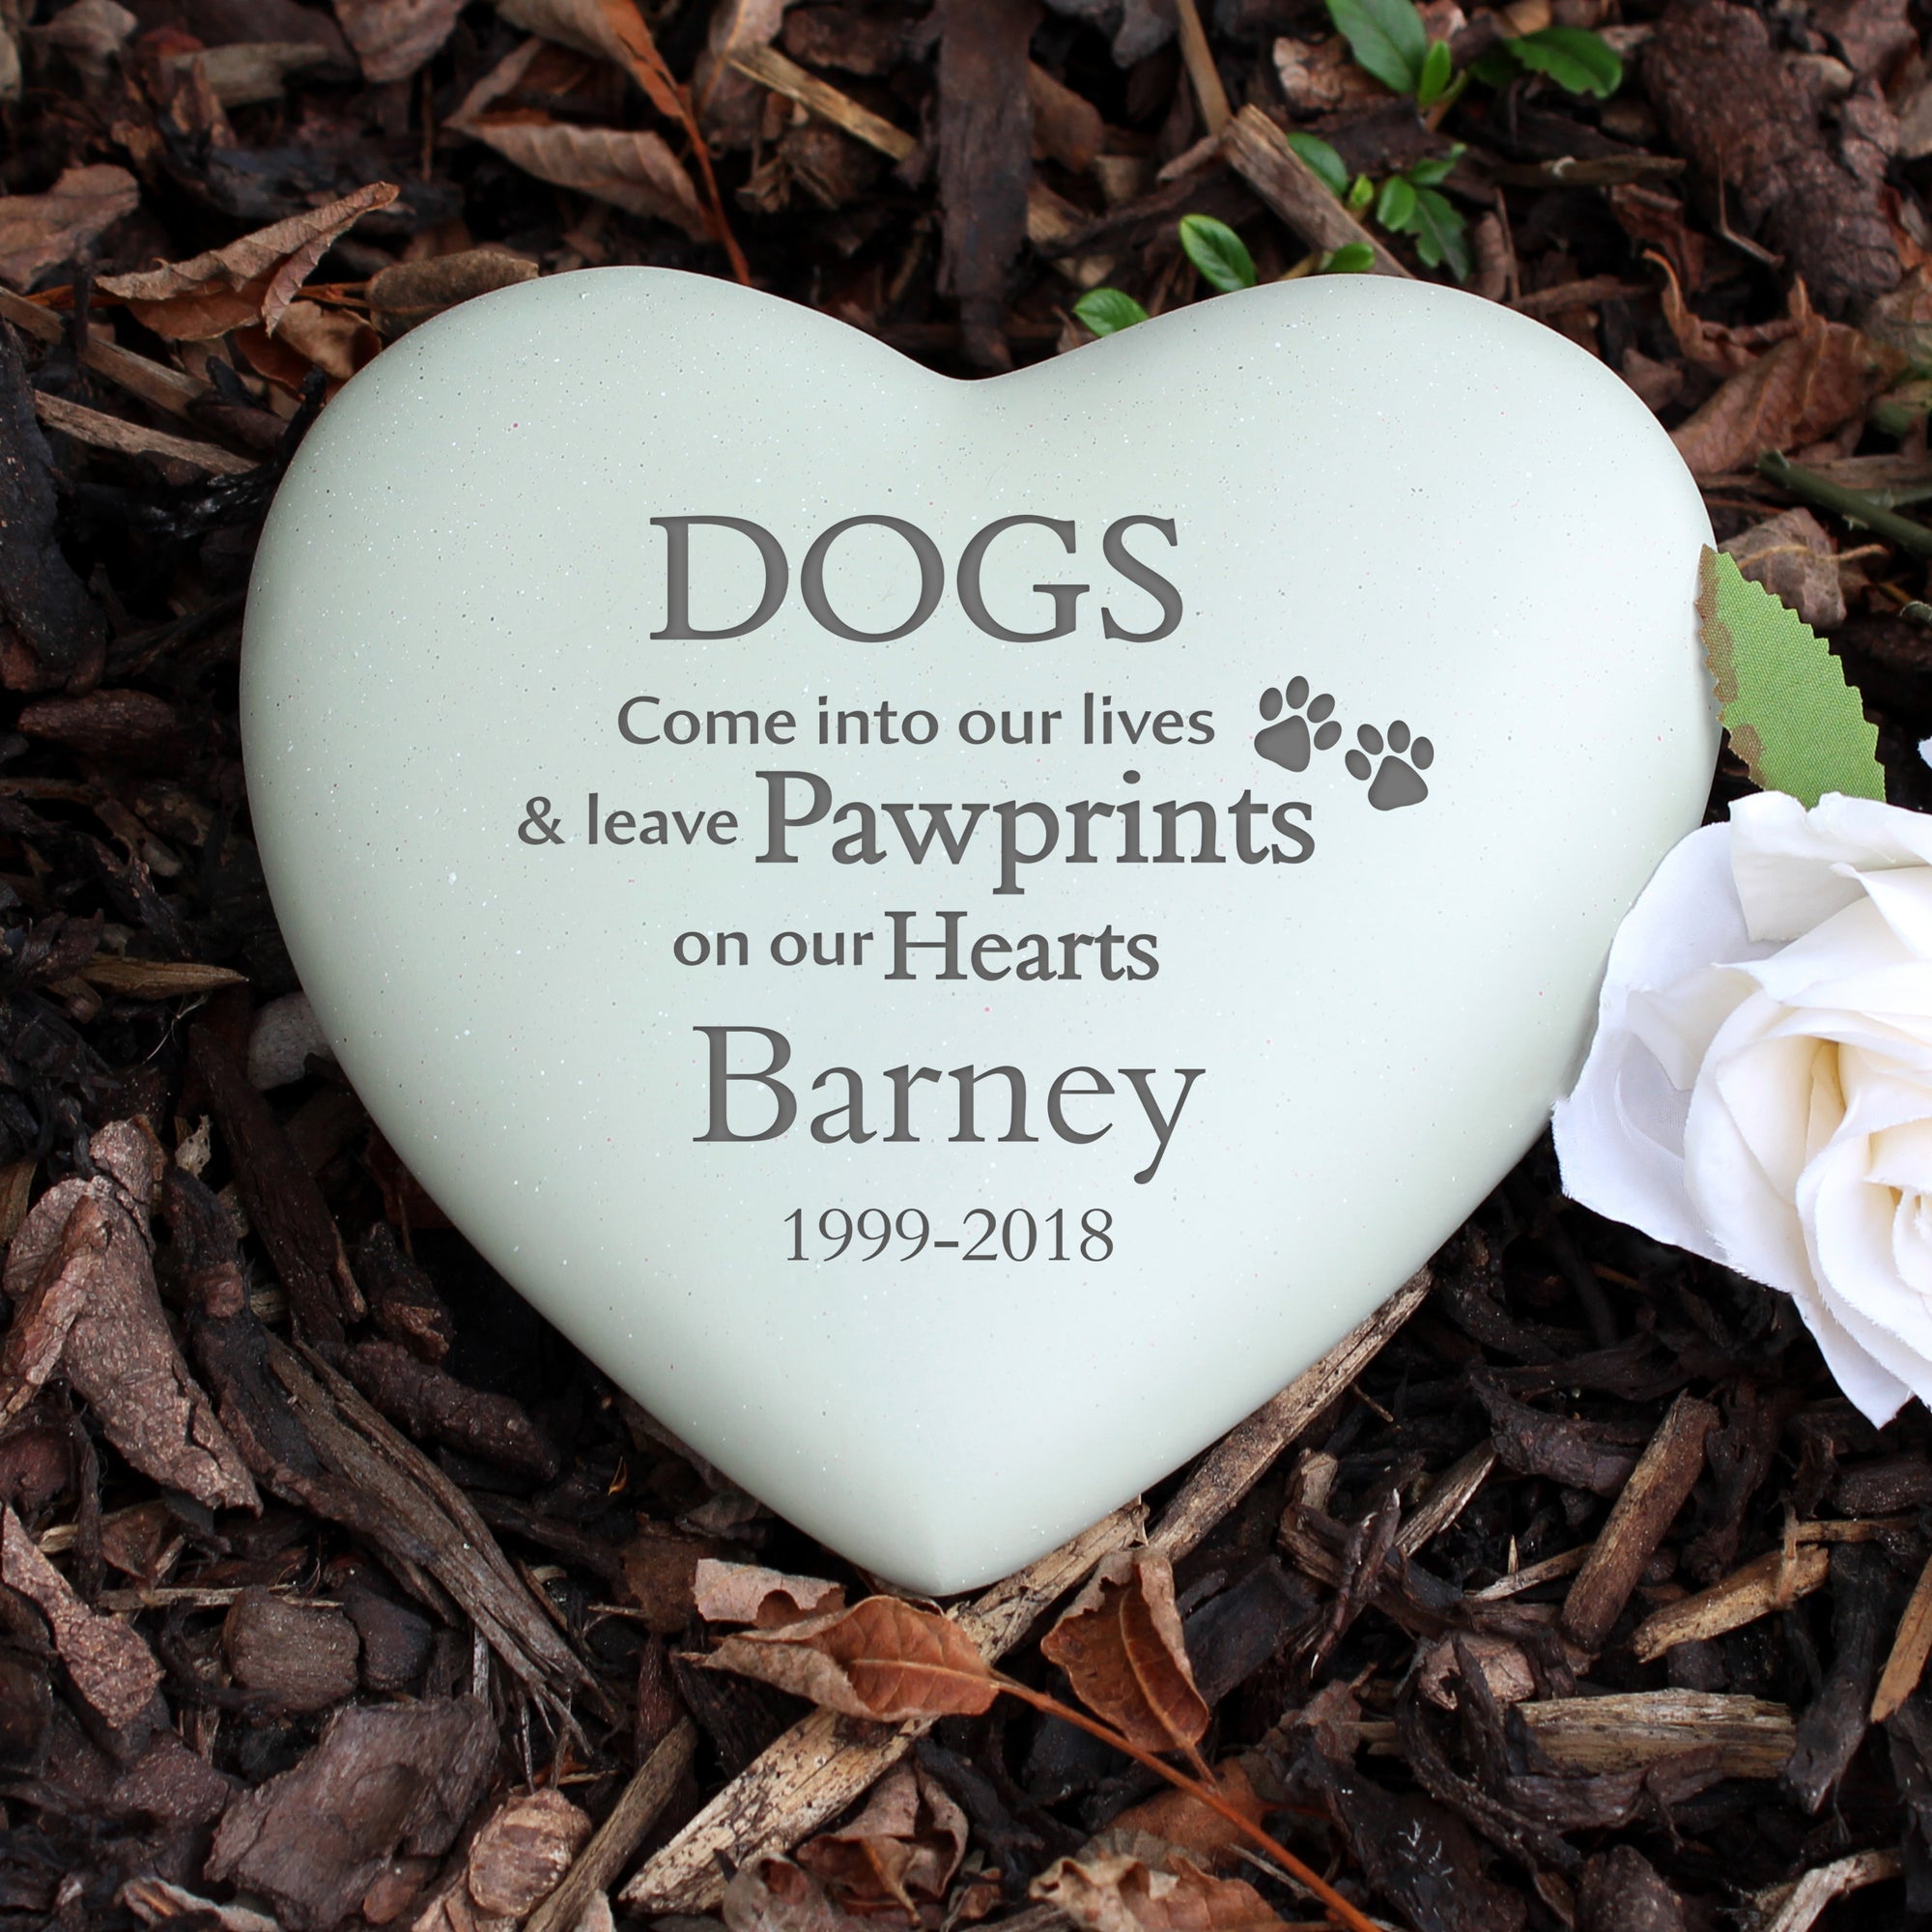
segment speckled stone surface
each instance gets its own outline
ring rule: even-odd
[[[829,319],[715,280],[612,269],[549,279],[472,301],[392,347],[329,406],[275,502],[249,595],[242,693],[249,795],[278,915],[318,1014],[381,1129],[484,1255],[641,1402],[749,1490],[866,1567],[931,1591],[976,1585],[1038,1553],[1159,1476],[1271,1394],[1425,1261],[1534,1137],[1581,1053],[1611,932],[1660,856],[1699,819],[1718,742],[1691,609],[1705,515],[1668,439],[1611,373],[1550,329],[1454,291],[1349,275],[1207,301],[1021,373],[971,385],[938,377]],[[673,621],[675,518],[735,518],[783,552],[784,597],[755,631],[704,639],[749,619],[779,581],[753,533],[687,525],[688,623]]]

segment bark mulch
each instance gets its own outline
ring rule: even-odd
[[[856,1604],[868,1581],[721,1479],[601,1377],[481,1263],[382,1141],[312,1029],[263,888],[238,751],[235,663],[251,549],[282,468],[339,384],[412,325],[489,288],[605,263],[650,263],[748,279],[960,375],[1078,352],[1082,295],[1109,286],[1155,312],[1212,296],[1179,241],[1184,214],[1231,224],[1266,279],[1365,245],[1383,271],[1465,279],[1606,360],[1670,426],[1742,563],[1829,634],[1876,719],[1894,803],[1932,808],[1932,636],[1923,598],[1932,356],[1932,16],[1903,0],[1528,0],[1423,9],[1470,83],[1424,111],[1364,71],[1313,0],[937,0],[933,6],[725,0],[334,0],[0,1],[0,1926],[589,1928],[619,1920],[772,1932],[988,1921],[1038,1931],[1316,1923],[1323,1910],[1209,1809],[1065,1718],[1018,1701],[900,1726],[815,1711],[781,1687],[700,1662],[727,1630]],[[1387,1321],[1132,1511],[961,1612],[961,1627],[1034,1694],[1089,1693],[1054,1611],[1112,1551],[1095,1617],[1140,1617],[1171,1669],[1183,1641],[1220,1792],[1374,1922],[1442,1932],[1902,1925],[1932,1910],[1932,1451],[1921,1408],[1876,1432],[1838,1394],[1784,1298],[1566,1205],[1546,1144],[1484,1203]],[[1506,51],[1552,27],[1593,30],[1626,68],[1614,93],[1575,92]],[[1435,242],[1386,184],[1450,160]],[[1283,134],[1319,134],[1369,194],[1338,199]],[[1727,753],[1713,808],[1746,788]]]

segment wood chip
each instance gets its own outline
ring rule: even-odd
[[[1719,1420],[1715,1407],[1684,1393],[1677,1398],[1627,1482],[1566,1600],[1561,1620],[1572,1637],[1587,1651],[1600,1649],[1652,1555],[1656,1552],[1704,1465],[1704,1441]]]
[[[1887,1849],[1874,1849],[1858,1853],[1806,1872],[1795,1885],[1759,1897],[1759,1932],[1808,1932],[1830,1904],[1852,1891],[1904,1874],[1903,1861],[1896,1852]]]
[[[1801,1547],[1789,1562],[1781,1549],[1747,1564],[1713,1587],[1657,1610],[1641,1624],[1632,1637],[1632,1650],[1639,1662],[1650,1662],[1680,1643],[1711,1638],[1743,1627],[1816,1590],[1825,1582],[1830,1571],[1830,1549],[1821,1545]],[[1932,1644],[1932,1621],[1928,1621],[1927,1641]]]
[[[1932,1650],[1932,1558],[1928,1558],[1918,1577],[1902,1616],[1873,1699],[1869,1719],[1876,1724],[1887,1720],[1917,1689]]]
[[[435,1858],[447,1851],[483,1790],[496,1755],[496,1730],[487,1702],[466,1697],[376,1708],[349,1707],[330,1719],[316,1747],[292,1768],[240,1796],[220,1820],[205,1867],[207,1877],[268,1895],[288,1932],[327,1932],[353,1913],[394,1854]]]
[[[267,1342],[270,1368],[284,1389],[298,1420],[333,1481],[317,1481],[303,1472],[284,1468],[267,1476],[268,1485],[326,1518],[346,1520],[378,1546],[401,1577],[429,1573],[475,1623],[485,1641],[532,1690],[554,1701],[573,1689],[592,1689],[589,1674],[508,1560],[466,1495],[427,1456],[376,1411],[345,1379],[313,1354],[304,1359],[272,1336]]]
[[[1496,1457],[1492,1444],[1486,1441],[1474,1447],[1439,1477],[1419,1507],[1403,1522],[1396,1536],[1396,1548],[1406,1556],[1412,1556],[1456,1520],[1495,1466]]]
[[[10,1506],[0,1506],[0,1582],[33,1602],[47,1619],[56,1649],[77,1692],[111,1729],[124,1729],[145,1711],[161,1681],[161,1671],[143,1638],[129,1625],[89,1609],[35,1545]]]
[[[35,410],[40,421],[91,446],[123,454],[167,458],[213,474],[241,474],[256,467],[254,461],[214,445],[132,423],[55,395],[35,391]]]
[[[288,1601],[258,1585],[242,1588],[222,1626],[222,1647],[232,1675],[242,1687],[268,1694],[282,1709],[296,1713],[325,1711],[353,1695],[357,1686],[358,1640],[355,1628],[341,1609]]]
[[[549,1788],[519,1793],[505,1800],[477,1832],[468,1853],[466,1885],[478,1912],[489,1917],[522,1918],[554,1891],[589,1837],[593,1828],[587,1815],[559,1792]]]
[[[895,161],[905,161],[919,147],[916,139],[768,45],[736,48],[730,55],[730,65],[750,78],[798,103]]]
[[[1719,1750],[1726,1776],[1771,1779],[1779,1774],[1794,1749],[1796,1729],[1787,1706],[1749,1696],[1674,1690],[1526,1702],[1516,1706],[1546,1754],[1562,1769],[1594,1774],[1640,1770],[1675,1754],[1708,1747]]]
[[[1366,245],[1371,252],[1373,273],[1411,279],[1410,271],[1349,212],[1261,109],[1250,103],[1231,120],[1221,136],[1222,150],[1228,160],[1270,209],[1312,246],[1326,253],[1350,245]]]

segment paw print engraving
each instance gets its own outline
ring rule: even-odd
[[[1329,750],[1341,736],[1341,726],[1331,720],[1335,699],[1326,693],[1311,697],[1309,680],[1297,674],[1282,691],[1272,687],[1264,692],[1259,706],[1263,720],[1271,721],[1255,738],[1255,748],[1262,757],[1296,773],[1307,769],[1313,750]],[[1284,701],[1289,715],[1283,717]]]
[[[1368,781],[1374,775],[1367,800],[1378,810],[1391,810],[1418,804],[1429,796],[1428,785],[1419,774],[1433,763],[1434,748],[1427,736],[1411,736],[1408,726],[1399,719],[1387,725],[1385,756],[1383,734],[1373,725],[1358,725],[1356,736],[1359,749],[1350,749],[1345,761],[1350,774],[1359,781]],[[1378,769],[1371,762],[1378,756],[1381,760]]]

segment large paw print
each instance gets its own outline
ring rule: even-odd
[[[1374,775],[1368,795],[1369,803],[1378,810],[1391,810],[1418,804],[1429,796],[1428,785],[1419,774],[1433,763],[1434,748],[1427,736],[1411,736],[1408,726],[1399,719],[1387,725],[1385,756],[1383,733],[1367,724],[1356,728],[1358,749],[1350,749],[1345,761],[1350,774],[1359,781],[1368,781]],[[1380,757],[1378,768],[1372,762]]]
[[[1323,693],[1311,698],[1309,680],[1297,674],[1282,691],[1272,687],[1264,692],[1259,706],[1263,720],[1272,722],[1255,737],[1256,751],[1264,758],[1295,773],[1307,769],[1313,749],[1325,751],[1335,745],[1341,734],[1341,726],[1330,719],[1335,705],[1332,696]],[[1282,716],[1285,701],[1289,716]]]

